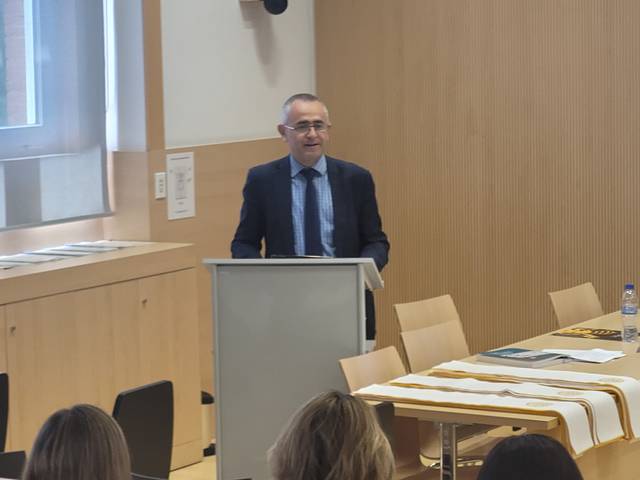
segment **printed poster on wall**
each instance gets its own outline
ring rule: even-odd
[[[195,196],[194,173],[194,159],[193,152],[181,152],[183,153],[168,154],[166,158],[168,205],[168,219],[172,220],[186,218],[195,216]]]

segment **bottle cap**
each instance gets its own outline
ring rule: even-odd
[[[634,290],[634,284],[632,283],[627,283],[625,286],[625,290]]]

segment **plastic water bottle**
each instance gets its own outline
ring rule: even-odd
[[[621,301],[622,331],[622,336],[623,342],[636,342],[638,338],[637,321],[638,298],[633,284],[626,284],[624,290]]]

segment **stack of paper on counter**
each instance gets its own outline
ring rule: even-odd
[[[372,400],[387,400],[426,405],[433,405],[455,407],[462,406],[482,410],[496,410],[520,413],[542,413],[559,417],[572,451],[577,455],[582,454],[595,445],[592,437],[590,423],[586,411],[580,403],[567,401],[557,401],[505,396],[500,395],[426,389],[374,384],[354,392],[358,396]]]
[[[138,241],[130,240],[132,241],[122,240],[98,240],[100,241],[88,242],[81,242],[74,245],[90,245],[107,246],[117,248],[123,248],[139,246],[148,245],[152,244],[154,242],[144,241]]]
[[[462,377],[466,378],[470,377],[482,380],[508,382],[533,382],[543,385],[559,387],[570,389],[604,391],[613,395],[619,408],[626,439],[636,439],[640,437],[640,381],[630,377],[568,371],[535,369],[476,364],[460,361],[451,361],[437,365],[430,371],[430,375],[458,378]]]
[[[57,255],[40,255],[29,253],[21,253],[8,256],[0,256],[0,260],[3,264],[6,263],[23,264],[21,265],[35,264],[58,260],[65,258]]]
[[[390,385],[438,390],[480,393],[485,393],[523,398],[557,401],[568,401],[580,403],[587,413],[590,425],[592,438],[595,445],[601,445],[622,438],[624,434],[616,404],[612,396],[608,393],[599,391],[562,389],[531,383],[511,383],[483,381],[472,378],[449,378],[410,374],[390,381]]]

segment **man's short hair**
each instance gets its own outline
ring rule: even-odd
[[[285,101],[282,107],[282,124],[286,124],[291,107],[291,106],[295,101],[310,102],[318,102],[322,104],[327,115],[328,118],[329,114],[326,106],[322,100],[318,96],[308,93],[299,93],[291,96]]]

